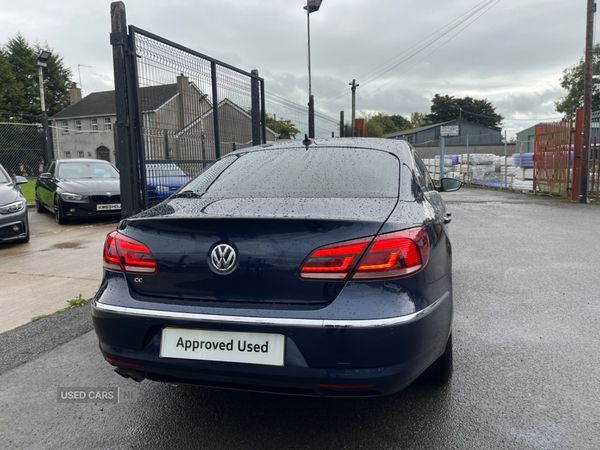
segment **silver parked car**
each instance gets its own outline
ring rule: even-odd
[[[0,242],[24,243],[29,242],[30,234],[27,212],[27,203],[18,185],[27,183],[27,179],[20,176],[16,176],[14,182],[10,177],[4,168],[0,164]]]

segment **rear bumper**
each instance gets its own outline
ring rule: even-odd
[[[307,395],[338,396],[366,396],[390,394],[402,389],[413,381],[442,353],[451,330],[452,314],[451,292],[447,291],[422,309],[410,314],[364,319],[348,319],[291,317],[285,310],[269,317],[169,310],[150,306],[145,308],[113,305],[102,302],[102,292],[92,304],[94,326],[100,342],[100,348],[104,357],[127,364],[140,365],[135,369],[151,380],[228,388]],[[284,367],[159,357],[162,330],[166,327],[210,330],[281,334],[285,336],[286,346]]]

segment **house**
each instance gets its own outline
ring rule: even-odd
[[[170,143],[175,142],[174,146],[170,144],[171,152],[176,154],[174,159],[215,159],[213,108],[210,108],[201,116],[170,138]],[[219,102],[218,108],[220,143],[221,156],[236,150],[252,146],[252,119],[250,114],[230,100],[226,98]],[[266,126],[266,141],[275,141],[280,135]],[[197,154],[197,158],[190,157]]]
[[[502,135],[500,130],[465,120],[457,120],[428,125],[422,127],[386,134],[384,138],[405,140],[414,145],[427,146],[438,146],[440,137],[445,137],[448,145],[466,145],[466,136],[468,135],[471,144],[480,145],[492,145],[503,144]]]
[[[206,94],[182,74],[175,79],[177,83],[140,87],[140,100],[143,116],[143,131],[146,160],[185,159],[215,159],[213,123],[212,119],[213,107]],[[75,88],[72,92],[72,104],[52,117],[53,137],[55,156],[61,158],[92,158],[103,159],[116,163],[114,129],[116,118],[115,91],[108,91],[92,93],[82,99],[80,90]],[[241,148],[252,145],[252,118],[247,112],[227,98],[219,103],[219,125],[221,144],[221,156],[237,148]],[[278,136],[274,131],[267,129],[267,140],[276,140]]]
[[[71,91],[71,105],[50,118],[51,122],[54,153],[56,158],[95,158],[115,162],[114,141],[113,129],[116,119],[115,96],[114,91],[109,91],[93,93],[81,100],[81,90],[74,87]]]
[[[517,152],[524,153],[534,153],[535,135],[535,129],[536,125],[528,128],[517,133],[516,134],[516,148]]]

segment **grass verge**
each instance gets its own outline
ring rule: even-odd
[[[82,297],[82,294],[79,294],[78,296],[73,299],[68,301],[69,305],[69,306],[66,307],[58,310],[57,313],[60,312],[67,310],[74,307],[84,306],[87,300]],[[50,317],[51,313],[46,315],[42,315],[34,317],[31,319],[33,323],[34,322],[45,318]]]
[[[35,186],[36,182],[35,181],[31,181],[27,183],[20,185],[20,186],[22,193],[28,202],[31,202],[35,200]]]

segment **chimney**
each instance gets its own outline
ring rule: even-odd
[[[180,129],[183,129],[188,124],[190,112],[190,105],[189,80],[183,73],[177,77],[177,89],[179,93],[179,121]]]
[[[70,103],[72,106],[75,102],[76,103],[82,99],[82,96],[81,89],[76,87],[75,83],[70,90]]]

